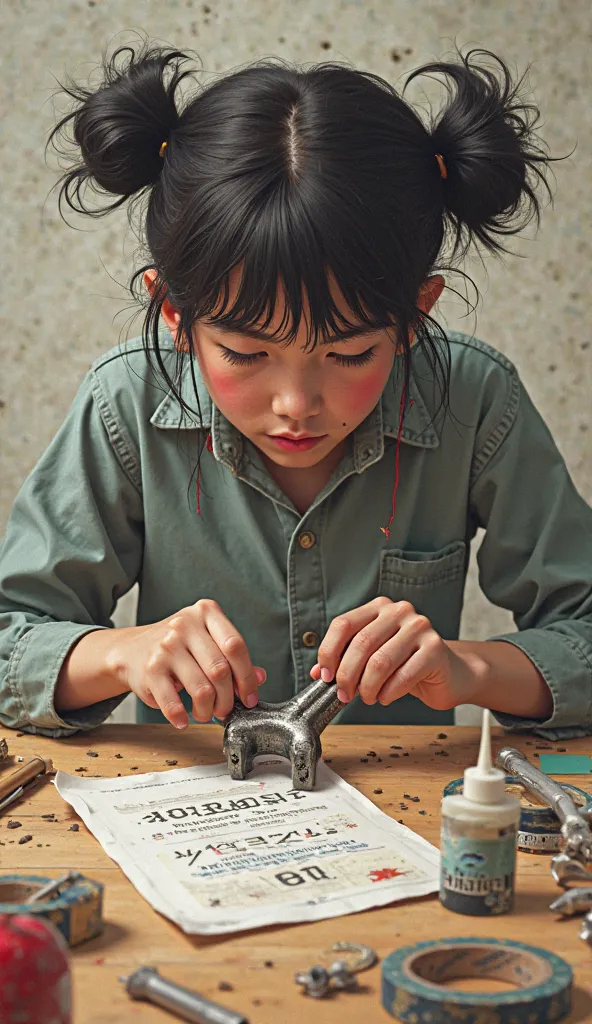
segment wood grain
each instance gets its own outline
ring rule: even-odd
[[[363,942],[375,947],[381,959],[393,949],[422,940],[468,935],[515,939],[540,945],[565,957],[575,969],[576,987],[571,1023],[592,1021],[592,950],[578,938],[578,919],[558,920],[547,908],[558,891],[549,874],[549,856],[518,854],[517,907],[513,914],[490,919],[468,918],[445,911],[434,896],[326,921],[268,928],[221,937],[187,936],[148,905],[81,822],[78,833],[68,829],[79,817],[62,801],[49,780],[43,780],[28,797],[0,815],[0,875],[25,872],[55,877],[67,869],[78,869],[105,884],[105,934],[73,950],[74,1024],[119,1024],[136,1020],[150,1024],[174,1019],[161,1010],[129,999],[118,979],[142,965],[156,965],[164,975],[246,1015],[252,1024],[295,1024],[305,1017],[313,1024],[353,1024],[363,1018],[373,1024],[392,1019],[380,1007],[380,966],[360,977],[364,990],[317,1002],[307,999],[292,981],[296,971],[331,959],[331,945],[337,941]],[[479,730],[466,727],[445,727],[446,739],[437,739],[440,730],[422,727],[333,727],[323,734],[324,756],[335,770],[384,811],[439,846],[440,802],[443,786],[476,760]],[[179,735],[166,725],[112,725],[60,741],[5,731],[10,757],[1,767],[2,776],[16,767],[16,757],[52,757],[55,768],[77,775],[109,777],[168,770],[167,760],[177,760],[177,767],[221,762],[221,732],[216,726],[194,726]],[[530,735],[511,736],[509,740],[536,762],[537,746],[568,749],[569,753],[590,753],[592,744],[588,739],[546,744]],[[493,742],[499,747],[509,739],[496,729]],[[587,789],[582,775],[563,779]],[[218,991],[220,981],[231,983],[233,991]],[[404,801],[404,793],[420,797],[420,803]],[[22,822],[20,829],[7,829],[10,819]],[[31,833],[33,840],[21,846],[18,839]],[[54,812],[55,822],[40,817]]]

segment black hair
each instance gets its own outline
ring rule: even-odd
[[[411,355],[408,333],[411,326],[447,396],[451,360],[444,330],[416,307],[420,286],[434,270],[450,269],[473,243],[494,254],[506,251],[505,236],[515,234],[540,213],[537,185],[542,184],[553,199],[544,174],[551,159],[537,133],[539,110],[519,97],[525,75],[515,81],[503,60],[486,50],[456,51],[453,61],[428,63],[409,74],[407,84],[421,74],[443,78],[448,94],[446,105],[425,123],[393,86],[375,74],[334,63],[318,63],[303,69],[278,59],[260,61],[213,81],[178,110],[176,95],[180,83],[195,72],[182,66],[191,59],[185,52],[144,42],[137,52],[127,45],[102,58],[103,81],[94,90],[71,83],[62,87],[75,101],[74,109],[53,128],[47,145],[69,125],[77,153],[76,163],[60,178],[59,210],[63,200],[75,211],[100,217],[134,197],[146,196],[145,241],[150,262],[133,275],[130,290],[147,269],[157,269],[156,287],[148,302],[142,332],[149,360],[154,355],[165,382],[188,411],[179,390],[184,354],[179,354],[174,374],[167,370],[159,348],[159,318],[165,294],[180,313],[180,328],[191,346],[192,326],[197,319],[223,321],[238,331],[256,324],[265,330],[274,314],[279,280],[286,291],[286,315],[275,340],[290,342],[301,321],[303,291],[309,301],[310,344],[363,323],[371,328],[392,328],[402,353],[405,380],[408,384]],[[340,315],[329,290],[331,273],[354,316],[351,321]],[[231,305],[226,284],[231,268],[242,264],[241,285]],[[85,185],[108,204],[91,208],[83,194]],[[449,264],[438,261],[449,250]]]

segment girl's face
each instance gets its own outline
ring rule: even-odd
[[[206,386],[215,404],[229,421],[273,462],[282,467],[305,469],[318,465],[366,418],[378,402],[392,367],[395,351],[392,334],[384,330],[364,331],[348,339],[317,344],[313,351],[303,352],[307,342],[306,305],[296,338],[287,346],[267,340],[282,321],[281,294],[272,321],[264,333],[231,331],[219,325],[200,320],[193,326],[193,345]],[[422,288],[422,307],[427,313],[443,289],[444,279],[433,277]],[[275,438],[279,435],[317,438],[313,446],[282,446]],[[164,303],[163,316],[172,334],[176,337],[178,314]],[[240,282],[236,267],[229,276],[230,298]],[[341,299],[340,312],[348,312]],[[336,305],[341,296],[334,292]]]

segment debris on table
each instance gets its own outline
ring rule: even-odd
[[[15,829],[21,827],[22,827],[22,823],[19,821],[13,820],[9,820],[7,824],[7,828],[10,829]]]
[[[80,827],[78,823],[75,823],[70,826],[69,825],[68,831],[78,832]]]
[[[176,760],[166,760],[166,765],[170,766],[174,766],[178,764],[178,761]]]
[[[21,845],[25,844],[31,841],[32,841],[33,837],[30,833],[21,837],[18,842]]]
[[[96,752],[92,751],[87,751],[87,756],[95,758],[99,756],[100,755]]]

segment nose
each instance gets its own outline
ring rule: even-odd
[[[291,376],[285,382],[283,387],[277,390],[272,401],[272,412],[280,419],[284,418],[292,422],[304,425],[306,421],[318,415],[322,405],[322,396],[312,374]]]

